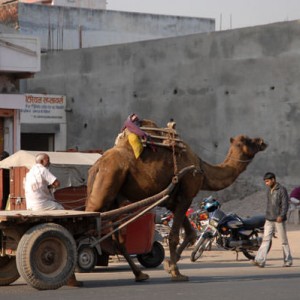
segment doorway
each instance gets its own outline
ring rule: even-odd
[[[16,138],[16,134],[15,130],[16,126],[14,123],[15,123],[15,110],[11,109],[1,109],[0,107],[0,152],[1,154],[4,150],[9,153],[13,153],[15,150],[15,143],[14,139]]]
[[[21,149],[23,150],[36,151],[54,151],[55,148],[54,145],[55,138],[54,134],[44,133],[21,133]]]

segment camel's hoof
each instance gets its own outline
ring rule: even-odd
[[[149,275],[141,272],[140,274],[136,276],[135,281],[138,282],[144,281],[150,278]]]
[[[68,280],[66,284],[67,286],[74,287],[81,287],[83,286],[83,282],[77,280],[74,272],[71,277]]]
[[[164,261],[164,269],[167,273],[171,273],[170,264],[170,260],[166,259]]]
[[[181,274],[180,274],[178,275],[177,275],[173,277],[171,277],[171,281],[177,281],[175,282],[182,281],[189,281],[189,277]]]

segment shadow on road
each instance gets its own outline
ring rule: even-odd
[[[138,287],[156,285],[188,284],[190,285],[202,283],[230,282],[235,281],[235,282],[244,281],[268,280],[273,279],[286,280],[296,278],[300,278],[300,274],[263,274],[259,275],[255,274],[240,276],[190,276],[189,281],[183,282],[172,282],[170,278],[166,273],[166,277],[155,278],[151,278],[147,281],[137,283],[132,279],[127,279],[101,280],[100,277],[99,280],[84,281],[84,288],[109,287],[134,286]]]

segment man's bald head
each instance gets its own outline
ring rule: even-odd
[[[35,159],[36,163],[42,164],[44,167],[48,167],[50,163],[50,159],[48,155],[45,153],[38,153],[40,154],[36,155]]]

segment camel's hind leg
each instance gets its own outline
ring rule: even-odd
[[[177,206],[174,215],[173,223],[169,236],[169,238],[170,260],[165,260],[164,266],[166,271],[167,271],[171,274],[172,278],[172,280],[177,281],[187,281],[188,277],[180,273],[177,264],[177,262],[180,257],[177,253],[176,250],[179,243],[179,231],[184,221],[186,212],[191,203],[191,201],[187,201],[186,199],[178,199],[178,202],[182,204],[181,206]]]
[[[115,206],[116,208],[118,205],[116,201],[119,191],[125,180],[127,174],[128,168],[127,162],[118,153],[112,150],[106,153],[97,163],[89,173],[88,188],[88,195],[85,211],[99,211],[108,210]],[[150,277],[146,274],[142,273],[132,260],[125,247],[120,234],[116,234],[115,241],[120,252],[128,262],[135,276],[136,281],[143,281]],[[111,166],[108,169],[107,165]],[[113,161],[113,163],[109,162]]]
[[[139,282],[142,281],[149,279],[149,275],[142,272],[139,267],[135,264],[128,253],[126,248],[122,240],[122,238],[119,234],[118,237],[115,241],[117,246],[119,250],[126,260],[131,268],[135,276],[135,281]]]
[[[85,211],[104,211],[112,209],[112,207],[116,206],[115,200],[116,200],[118,193],[124,182],[128,171],[128,166],[120,161],[121,159],[118,155],[112,159],[110,155],[106,155],[94,166],[92,168],[89,173],[88,182],[88,192]],[[108,159],[114,160],[114,164],[109,167],[105,167]]]
[[[185,231],[185,236],[183,241],[179,246],[176,251],[177,255],[177,259],[179,260],[182,253],[185,248],[190,244],[194,244],[197,238],[196,232],[195,231],[191,225],[191,224],[188,218],[185,216],[183,223],[183,227]]]

